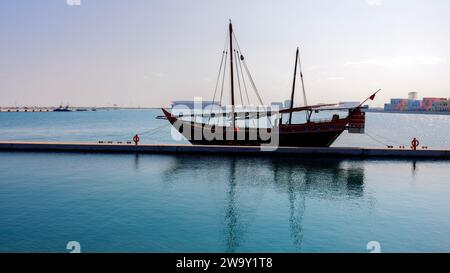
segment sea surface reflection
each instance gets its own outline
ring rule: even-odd
[[[68,241],[79,241],[84,252],[365,252],[368,241],[379,241],[384,252],[450,251],[450,221],[448,215],[450,207],[449,161],[410,160],[345,160],[329,158],[266,157],[237,156],[100,154],[50,153],[23,153],[1,152],[0,157],[0,238],[0,252],[66,252],[65,246]]]
[[[236,252],[244,239],[246,227],[240,220],[240,211],[239,191],[249,187],[257,191],[264,191],[264,189],[275,189],[279,194],[284,195],[288,202],[290,235],[295,246],[301,249],[303,238],[303,228],[302,220],[306,209],[305,200],[309,197],[325,199],[351,199],[364,197],[364,161],[344,161],[336,158],[320,159],[305,159],[276,157],[269,159],[265,158],[239,157],[179,156],[174,159],[174,163],[171,168],[165,171],[165,180],[171,183],[179,177],[187,176],[193,170],[201,170],[206,169],[206,175],[210,175],[212,180],[216,180],[221,172],[221,177],[227,185],[226,194],[226,202],[224,217],[226,249],[227,252]]]

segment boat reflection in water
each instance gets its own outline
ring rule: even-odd
[[[252,224],[252,210],[257,210],[260,202],[264,202],[264,192],[268,190],[275,190],[279,195],[284,196],[288,202],[290,235],[292,242],[297,249],[301,250],[303,239],[303,217],[307,209],[305,199],[329,199],[334,200],[347,199],[360,199],[364,197],[364,161],[355,160],[325,159],[269,158],[202,156],[181,156],[176,158],[171,168],[165,171],[165,181],[171,183],[186,174],[199,178],[205,176],[210,177],[210,183],[216,184],[222,181],[226,184],[224,188],[226,192],[224,212],[224,242],[227,252],[241,251],[246,236],[251,236],[248,232],[248,226]],[[249,196],[249,191],[254,194]]]

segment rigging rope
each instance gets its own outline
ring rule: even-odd
[[[251,104],[249,96],[245,79],[242,67],[241,55],[242,56],[239,51],[236,51],[236,52],[238,56],[237,58],[239,66],[240,69],[239,68],[238,74],[240,72],[243,84],[246,97],[248,105],[250,106]],[[252,123],[254,127],[256,127],[255,120],[256,119],[252,118]]]
[[[220,65],[219,71],[216,84],[216,90],[219,82],[222,67],[223,65],[224,73],[225,75],[226,66],[228,43],[229,34],[228,31],[224,42],[222,54],[222,59]],[[222,87],[220,105],[221,103],[223,91],[223,80],[222,83]],[[225,62],[222,61],[224,61],[223,59],[225,55]],[[214,97],[215,98],[216,91],[215,90]],[[214,98],[213,101],[214,103]]]
[[[260,104],[263,105],[265,105],[264,104],[261,98],[254,82],[250,72],[247,66],[244,58],[242,54],[241,61],[243,62],[245,70],[246,70],[247,76],[248,76],[254,90],[256,94]],[[242,52],[240,48],[239,44],[234,33],[233,32],[233,37],[235,41],[239,52]]]
[[[220,100],[219,105],[222,105],[223,92],[224,88],[225,77],[226,71],[227,61],[227,57],[228,51],[225,51],[225,59],[223,73],[221,89]]]
[[[261,106],[265,105],[260,95],[256,86],[246,63],[243,55],[241,54],[239,61],[242,61],[248,77],[250,81],[256,95]],[[239,52],[242,52],[240,48],[239,43],[233,31],[233,37],[236,44]],[[272,122],[271,117],[267,116],[267,119],[270,125],[271,126],[272,126]]]
[[[242,94],[240,81],[239,70],[238,62],[235,63],[236,69],[237,78],[238,82],[238,86],[240,95],[241,103],[242,107],[245,104],[243,98]],[[234,55],[235,55],[237,60],[239,59],[237,55],[238,55],[235,49],[234,51]]]
[[[248,104],[249,105],[251,104],[248,93],[245,80],[242,67],[241,60],[242,59],[238,58],[238,61],[240,69],[242,79],[244,87],[244,89],[246,96]],[[239,54],[239,51],[238,54],[239,56],[243,56]]]
[[[371,131],[370,130],[370,134],[372,134],[377,137],[380,138],[381,138],[386,141],[397,145],[403,145],[397,141],[395,141],[393,140],[380,135],[378,135],[378,134]],[[369,129],[368,131],[366,128],[366,134],[368,134]]]
[[[216,95],[218,85],[220,78],[223,62],[225,54],[225,49],[224,51],[223,49],[222,54],[219,70],[217,77],[214,93],[212,102],[214,103]]]
[[[223,66],[223,76],[221,88],[221,93],[220,97],[219,106],[221,106],[223,93],[224,84],[225,72],[226,68],[227,52],[227,43],[229,35],[227,33],[223,48],[221,60],[215,88],[213,99],[213,105],[215,102],[216,93],[219,82],[222,69]],[[212,114],[213,107],[211,107],[210,115],[208,118],[208,124],[209,124]],[[225,63],[224,61],[225,58]]]
[[[164,127],[166,127],[171,123],[164,123],[163,125],[143,131],[136,133],[139,135],[146,135],[150,136],[154,134]],[[131,141],[131,138],[132,136],[128,134],[121,134],[113,137],[116,138],[114,139],[121,141]]]
[[[264,104],[261,98],[254,82],[252,77],[246,64],[245,60],[242,60],[242,61],[244,65],[244,67],[249,78],[255,92],[257,96],[258,100],[260,104],[260,105],[264,105]]]
[[[162,125],[155,128],[150,129],[142,132],[138,133],[138,135],[145,135],[147,134],[152,135],[156,133],[157,132],[159,131],[156,131],[165,127],[171,123],[166,123]]]
[[[377,139],[373,136],[372,136],[368,133],[366,132],[365,134],[370,138],[375,141],[383,145],[384,146],[389,146],[389,145]]]
[[[302,86],[302,90],[304,101],[304,105],[306,106],[308,105],[307,101],[305,88],[303,78],[302,68],[301,63],[300,55],[299,53],[298,58],[299,67],[301,82]]]

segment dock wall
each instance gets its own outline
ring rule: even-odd
[[[62,152],[77,152],[124,153],[138,153],[161,154],[224,154],[277,155],[320,156],[325,157],[329,156],[338,157],[378,157],[401,158],[425,158],[450,159],[450,150],[422,149],[414,150],[410,149],[384,148],[343,147],[318,148],[312,147],[280,147],[271,151],[264,151],[256,146],[221,146],[199,145],[155,144],[141,144],[137,145],[131,144],[121,144],[62,142],[0,142],[0,151],[9,151]]]

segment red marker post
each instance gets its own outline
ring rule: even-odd
[[[136,146],[137,144],[138,146],[138,143],[140,140],[139,136],[136,134],[133,138],[133,140]]]

